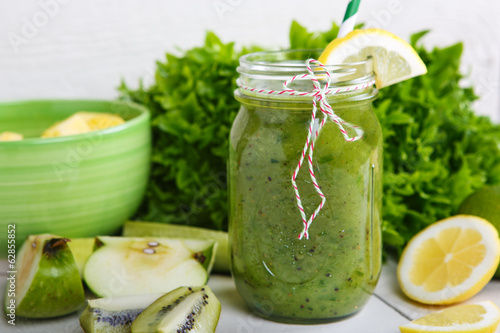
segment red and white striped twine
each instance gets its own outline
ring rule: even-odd
[[[310,125],[308,129],[308,133],[304,147],[297,166],[293,174],[291,181],[295,192],[297,203],[303,222],[303,229],[298,238],[300,239],[309,238],[308,229],[323,207],[326,199],[316,179],[313,166],[313,153],[315,143],[323,127],[328,119],[336,123],[345,140],[349,142],[357,141],[363,137],[364,131],[359,127],[349,123],[337,116],[328,102],[325,96],[346,92],[364,89],[375,84],[375,79],[362,84],[330,89],[331,79],[331,74],[322,63],[314,59],[308,59],[306,62],[307,74],[297,75],[284,82],[282,91],[260,89],[244,86],[237,80],[238,87],[253,92],[271,95],[311,96],[313,105]],[[321,202],[313,213],[307,219],[296,182],[297,176],[305,158],[308,153],[309,174],[316,191],[321,198]],[[309,92],[303,92],[297,91],[288,87],[294,80],[307,80],[311,80],[314,87],[313,91]],[[315,127],[316,114],[318,105],[323,115],[321,122]],[[326,74],[326,82],[322,88],[316,76],[320,73]],[[349,135],[345,127],[353,129],[357,135],[351,137]],[[314,70],[310,67],[314,65],[317,66],[322,70]]]

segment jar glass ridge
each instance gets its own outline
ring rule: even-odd
[[[361,127],[366,132],[360,141],[346,142],[335,122],[327,121],[315,144],[313,166],[318,183],[326,198],[325,205],[309,228],[309,239],[297,239],[303,227],[291,179],[304,147],[311,118],[312,96],[265,94],[239,87],[235,92],[235,97],[242,105],[231,129],[229,161],[229,232],[232,272],[238,291],[252,311],[266,318],[282,322],[312,324],[334,321],[356,313],[366,303],[377,282],[381,266],[381,234],[380,229],[382,154],[382,133],[371,104],[377,93],[376,89],[371,85],[363,89],[327,95],[327,99],[335,113],[346,121]],[[248,54],[240,59],[238,83],[242,86],[268,90],[283,90],[283,83],[293,76],[307,73],[305,62],[307,58],[318,58],[320,50],[291,50]],[[371,59],[358,63],[326,66],[332,75],[332,87],[337,88],[368,83],[374,80]],[[305,212],[309,217],[321,201],[311,181],[306,162],[298,173],[297,182]],[[294,90],[311,92],[313,88],[311,80],[298,80],[289,85]],[[327,77],[314,65],[312,69],[322,84]],[[323,117],[318,109],[317,121]]]

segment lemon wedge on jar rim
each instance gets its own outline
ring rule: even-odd
[[[444,333],[493,333],[496,329],[500,321],[500,311],[496,305],[488,300],[477,304],[466,304],[452,307],[420,318],[400,327],[401,333],[421,333],[425,332]]]
[[[376,85],[378,89],[417,76],[425,74],[427,70],[426,66],[412,46],[402,39],[385,30],[379,29],[371,28],[369,29],[360,29],[354,30],[344,37],[335,39],[327,46],[321,55],[318,60],[326,65],[330,65],[363,61],[370,57],[373,59],[374,71],[376,75]]]
[[[413,237],[404,249],[398,265],[398,279],[402,290],[410,298],[416,301],[427,304],[450,304],[466,300],[480,291],[489,281],[493,276],[499,263],[500,255],[500,243],[498,233],[494,226],[486,220],[475,216],[463,215],[458,215],[432,224]]]

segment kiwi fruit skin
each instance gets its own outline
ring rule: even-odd
[[[102,298],[93,300],[89,300],[86,308],[80,317],[80,324],[85,333],[127,333],[131,332],[131,327],[132,323],[142,311],[157,299],[163,295],[163,293],[151,294]]]
[[[27,238],[20,250],[16,262],[17,280],[15,300],[16,306],[16,316],[30,318],[51,318],[66,315],[74,312],[84,306],[85,300],[83,285],[74,258],[67,244],[69,240],[58,236],[45,234],[43,235],[32,235]],[[5,301],[6,313],[9,313],[8,307],[11,303],[12,297],[9,297],[9,284],[7,284]]]
[[[221,310],[221,306],[219,301],[208,286],[203,286],[199,287],[180,287],[161,297],[153,303],[140,314],[133,323],[131,329],[132,333],[151,333],[155,332],[172,333],[206,333],[215,332],[219,319]]]
[[[129,221],[124,224],[123,232],[122,235],[128,237],[158,237],[179,238],[212,239],[216,241],[218,245],[218,249],[215,258],[213,269],[214,272],[225,274],[230,274],[230,257],[228,243],[228,234],[227,232],[208,229],[190,226],[153,222],[147,222]]]

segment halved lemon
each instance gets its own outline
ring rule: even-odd
[[[476,294],[487,284],[494,274],[499,263],[500,255],[500,243],[497,230],[487,221],[478,217],[466,215],[458,215],[453,217],[434,223],[413,237],[404,250],[398,265],[398,279],[402,290],[409,298],[425,304],[451,304],[465,300]]]
[[[344,37],[335,39],[327,46],[321,55],[318,60],[324,64],[329,65],[348,63],[366,60],[369,56],[373,58],[374,71],[376,75],[376,85],[378,89],[413,77],[425,74],[427,69],[424,63],[410,44],[389,32],[381,29],[369,28],[371,29],[360,29],[354,30]]]
[[[489,301],[485,301],[477,304],[467,304],[456,306],[427,315],[400,327],[401,333],[421,333],[425,332],[444,333],[493,333],[496,329],[500,321],[500,309],[493,303]]]

